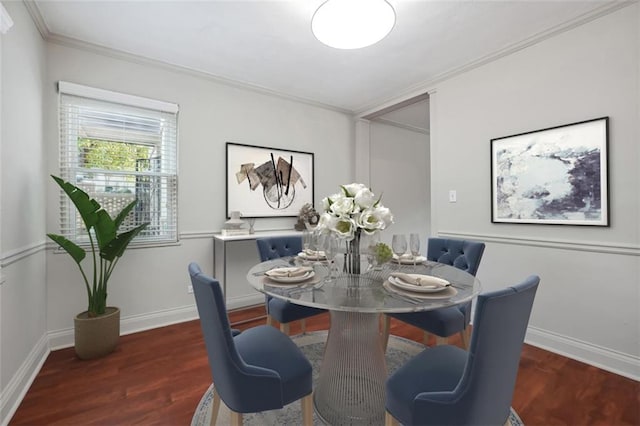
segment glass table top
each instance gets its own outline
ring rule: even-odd
[[[248,282],[257,290],[271,296],[289,301],[296,304],[332,310],[369,313],[395,313],[421,311],[462,304],[472,299],[481,291],[480,281],[470,274],[452,266],[430,261],[421,262],[416,265],[408,264],[387,263],[377,270],[369,270],[359,275],[352,275],[334,271],[332,279],[328,279],[328,263],[303,260],[296,255],[272,260],[260,263],[251,268],[247,275]],[[428,293],[410,292],[391,284],[389,278],[393,272],[427,275],[447,280],[452,286],[440,292]],[[307,266],[313,269],[313,276],[301,282],[276,282],[266,276],[265,272],[275,268]]]

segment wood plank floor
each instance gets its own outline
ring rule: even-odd
[[[10,423],[14,425],[188,425],[199,400],[211,382],[205,349],[198,320],[121,337],[120,345],[115,352],[99,360],[81,361],[76,358],[72,348],[56,351],[51,353]],[[640,425],[640,383],[525,344],[513,402],[514,407],[526,425]],[[230,319],[242,329],[264,323],[263,319],[249,320],[265,313],[262,306],[230,313]],[[393,320],[391,332],[420,342],[422,334],[418,329]],[[308,319],[308,330],[328,329],[328,314]],[[296,323],[292,328],[292,334],[299,332],[299,327]]]

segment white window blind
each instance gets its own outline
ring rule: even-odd
[[[121,231],[148,221],[148,227],[137,236],[133,243],[177,242],[177,105],[59,81],[60,103],[59,113],[60,127],[60,176],[82,189],[98,202],[113,217],[133,200],[137,200],[136,206],[122,225]],[[61,233],[71,240],[82,243],[88,240],[86,229],[74,206],[65,194],[61,191]]]

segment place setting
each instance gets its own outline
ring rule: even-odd
[[[291,267],[276,267],[264,272],[264,284],[288,286],[295,284],[316,282],[313,280],[316,276],[314,269],[309,266],[293,266]]]
[[[297,254],[297,257],[304,261],[317,262],[327,260],[327,256],[324,250],[322,250],[322,240],[321,236],[318,232],[307,230],[303,230],[303,250]]]
[[[397,272],[393,272],[383,284],[383,286],[386,290],[403,296],[407,296],[413,298],[438,299],[447,299],[457,295],[457,290],[446,280],[441,278],[428,275],[405,273]]]
[[[326,253],[322,250],[304,249],[296,255],[300,258],[305,261],[326,261],[327,259]]]

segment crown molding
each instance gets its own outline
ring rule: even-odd
[[[356,118],[360,118],[375,115],[379,110],[390,108],[399,103],[434,91],[437,84],[457,76],[544,41],[623,8],[638,3],[637,0],[625,0],[609,3],[556,26],[489,54],[471,61],[464,65],[437,75],[431,79],[413,85],[403,90],[398,94],[379,99],[357,109],[353,112]]]
[[[34,0],[23,0],[23,3],[37,28],[42,38],[46,40],[50,37],[51,33],[46,23],[38,6]]]
[[[86,51],[121,60],[142,65],[151,66],[182,74],[188,75],[223,85],[283,99],[296,102],[323,109],[345,114],[352,116],[353,111],[298,96],[283,93],[261,86],[253,84],[218,76],[207,72],[184,66],[174,64],[119,50],[114,49],[61,35],[50,33],[44,38],[47,42]]]
[[[10,29],[13,25],[14,23],[12,19],[2,4],[0,2],[0,34],[6,34]]]
[[[377,118],[370,120],[375,123],[379,123],[392,126],[419,133],[427,135],[430,135],[430,131],[427,129],[403,123],[397,122],[392,120],[381,118]]]
[[[174,64],[115,49],[57,34],[51,32],[42,16],[40,9],[34,0],[23,0],[31,17],[44,40],[59,45],[69,47],[139,64],[152,66],[175,72],[189,75],[214,82],[220,84],[296,102],[353,116],[353,111],[310,99],[282,93],[262,86],[223,77],[192,68]]]

